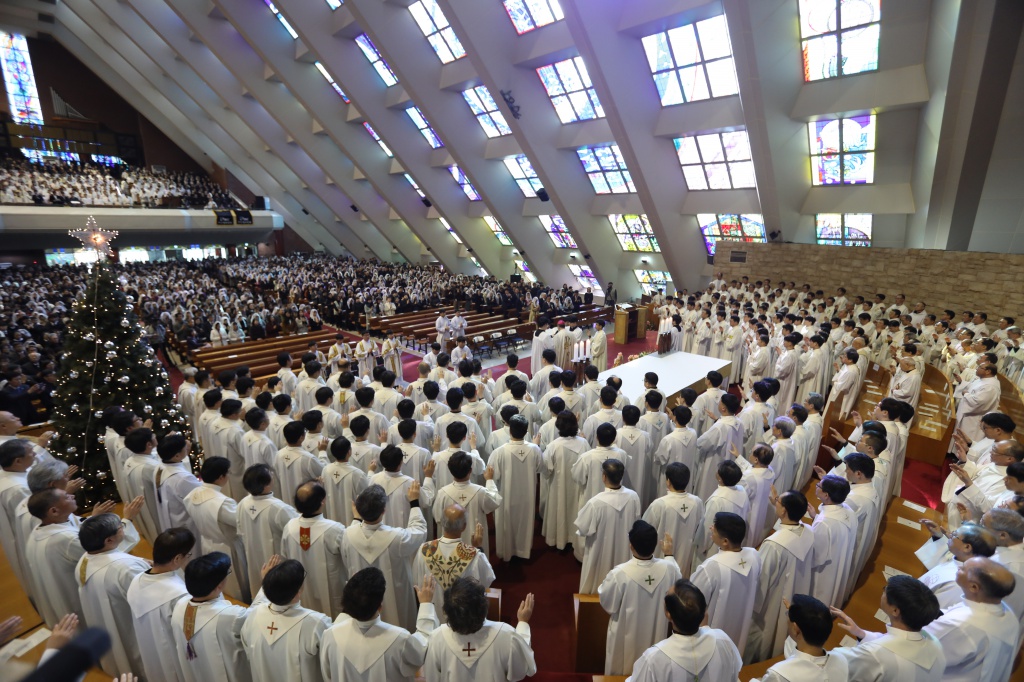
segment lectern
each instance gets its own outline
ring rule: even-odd
[[[614,339],[616,343],[622,345],[638,338],[644,338],[646,334],[648,308],[644,307],[635,307],[628,304],[621,304],[616,306],[615,319],[615,334]]]

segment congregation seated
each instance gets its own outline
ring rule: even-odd
[[[146,168],[119,166],[120,172],[102,164],[87,162],[80,163],[51,160],[41,163],[10,155],[0,163],[0,203],[61,206],[134,207],[158,208],[164,205],[197,209],[230,208],[241,208],[229,193],[206,177],[197,173],[185,172],[158,173]]]

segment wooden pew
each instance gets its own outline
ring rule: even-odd
[[[604,670],[607,630],[610,619],[609,615],[601,606],[597,594],[581,594],[575,593],[573,597],[575,621],[574,636],[572,642],[575,665],[574,670],[578,673],[592,673],[600,675]]]
[[[999,411],[1004,413],[1011,417],[1017,425],[1015,433],[1015,439],[1024,443],[1024,401],[1016,387],[1007,377],[1000,373],[999,378],[1001,393],[999,407]]]
[[[194,358],[198,360],[214,360],[232,355],[237,355],[241,352],[247,354],[252,352],[283,348],[290,348],[300,344],[304,349],[310,340],[329,345],[333,343],[336,332],[329,330],[322,330],[318,332],[309,332],[305,334],[296,334],[265,339],[246,341],[225,346],[204,348],[193,353]]]

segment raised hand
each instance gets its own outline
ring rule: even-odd
[[[346,403],[345,411],[341,419],[341,424],[343,428],[348,428],[349,424],[349,407]]]
[[[815,465],[813,469],[815,473],[819,479],[823,479],[827,474],[824,469],[819,466]]]
[[[436,462],[433,458],[427,462],[424,468],[424,478],[432,478],[436,468]]]
[[[863,420],[859,412],[855,410],[850,412],[850,416],[854,421],[855,426],[859,427],[863,424]]]
[[[954,463],[950,465],[951,471],[963,482],[965,486],[971,486],[973,483],[971,476],[960,464]]]
[[[736,447],[734,443],[730,443],[730,447],[729,454],[734,458],[740,458],[740,453]]]
[[[476,450],[477,446],[476,430],[474,429],[469,436],[469,444],[471,450]]]
[[[475,527],[473,534],[471,538],[471,543],[474,547],[481,548],[483,544],[484,527],[483,527],[482,523],[478,522]]]
[[[318,444],[318,451],[326,451],[328,447],[329,443],[328,439],[325,437],[321,438]]]
[[[74,637],[78,627],[79,619],[75,613],[68,613],[62,617],[54,627],[47,642],[46,649],[60,649],[67,645]]]
[[[494,476],[494,470],[493,466],[488,466],[485,471],[484,474],[485,481],[489,481],[493,480]]]
[[[79,465],[70,465],[67,470],[65,476],[66,478],[71,479],[79,470]]]
[[[962,503],[957,503],[957,509],[963,523],[964,522],[969,522],[973,521],[974,514],[971,509]]]
[[[535,601],[533,593],[529,593],[519,607],[517,613],[518,622],[528,623],[533,614]]]
[[[69,494],[74,494],[83,488],[85,483],[84,479],[79,478],[71,480],[66,484],[64,490]]]
[[[274,553],[261,568],[261,578],[265,577],[269,571],[284,561],[284,557]]]
[[[137,517],[143,507],[145,500],[143,496],[138,496],[125,505],[123,512],[123,518],[130,521]]]
[[[381,444],[386,444],[387,442],[387,431],[385,430],[381,430],[378,435]]]
[[[830,607],[830,611],[832,615],[836,620],[836,625],[856,638],[860,641],[866,635],[866,631],[859,627],[856,622],[841,610],[834,607]]]
[[[441,452],[441,437],[439,433],[435,433],[432,442],[432,452]]]
[[[434,593],[435,585],[434,578],[428,574],[424,576],[421,585],[414,585],[414,590],[417,596],[419,603],[423,604],[432,602]]]
[[[414,480],[410,485],[407,493],[407,497],[410,502],[418,500],[420,496],[420,486],[419,482]]]
[[[112,513],[116,507],[116,502],[109,500],[95,504],[89,516],[98,516],[105,513]]]
[[[24,620],[19,616],[13,616],[1,622],[0,623],[0,645],[13,638],[19,631]],[[78,618],[73,614],[69,614],[72,616]]]
[[[665,557],[670,557],[674,555],[674,542],[672,536],[667,532],[666,532],[661,544],[661,548],[663,553]]]
[[[378,462],[376,458],[372,458],[368,466],[368,473],[376,473],[378,466]]]

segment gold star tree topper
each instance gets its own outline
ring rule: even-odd
[[[107,256],[110,256],[111,246],[111,242],[119,235],[118,231],[101,229],[93,216],[89,216],[85,228],[77,230],[70,230],[69,235],[75,237],[81,241],[86,249],[94,250]]]

